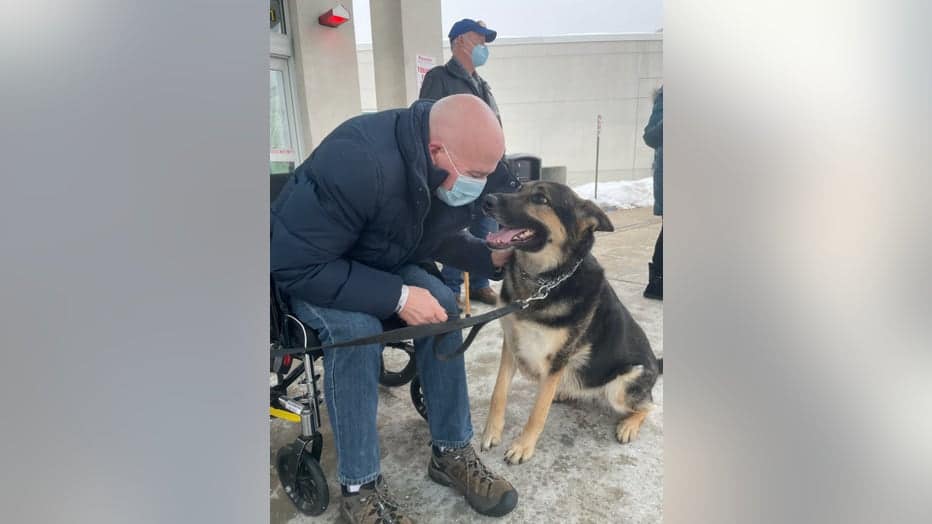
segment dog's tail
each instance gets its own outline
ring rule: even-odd
[[[663,359],[662,357],[658,359],[657,358],[659,374],[663,375]]]

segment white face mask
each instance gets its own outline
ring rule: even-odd
[[[477,179],[463,175],[458,169],[452,159],[444,144],[443,148],[449,159],[457,175],[452,189],[448,190],[440,186],[435,191],[436,196],[442,201],[448,205],[455,207],[466,205],[476,200],[481,194],[486,184],[486,179]]]

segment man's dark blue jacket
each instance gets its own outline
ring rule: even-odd
[[[494,279],[496,272],[484,242],[463,231],[479,208],[478,202],[462,207],[450,207],[432,195],[448,173],[433,166],[428,151],[430,101],[416,101],[410,108],[390,110],[359,116],[346,121],[325,138],[306,161],[299,166],[271,207],[271,269],[276,283],[286,295],[323,307],[368,313],[384,320],[395,311],[403,282],[396,272],[405,264],[436,260]],[[485,192],[511,192],[519,183],[501,162],[496,172],[488,178]]]

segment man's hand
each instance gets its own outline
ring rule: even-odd
[[[491,258],[493,266],[500,268],[504,266],[512,257],[514,253],[514,248],[507,248],[509,249],[497,250],[493,250],[491,253]]]
[[[410,326],[443,322],[447,320],[447,314],[445,310],[427,289],[413,286],[408,286],[409,294],[405,305],[398,314],[401,319]]]

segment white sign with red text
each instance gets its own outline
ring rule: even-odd
[[[418,92],[419,93],[426,73],[435,66],[435,60],[433,56],[416,55],[417,85]]]

